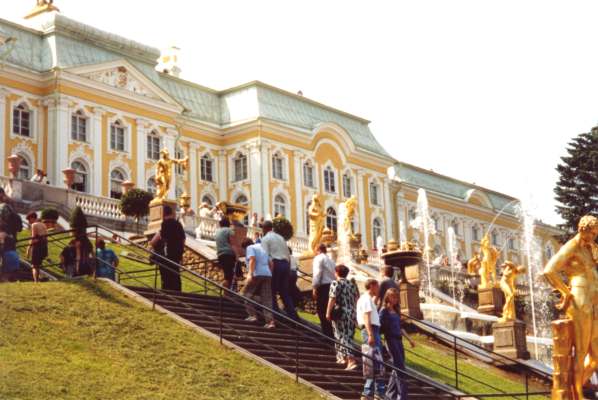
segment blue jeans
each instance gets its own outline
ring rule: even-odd
[[[362,395],[364,396],[371,397],[374,395],[374,388],[376,394],[383,397],[385,393],[385,385],[384,376],[374,379],[370,378],[366,379]],[[382,351],[382,344],[379,326],[372,325],[372,330],[375,340],[375,348],[376,346],[381,353]],[[361,332],[363,343],[367,343],[369,339],[368,332],[364,327]]]
[[[290,263],[286,260],[280,260],[274,259],[273,261],[274,267],[272,273],[272,307],[275,311],[279,311],[276,295],[280,295],[285,309],[287,316],[293,319],[298,319],[294,304],[290,290]]]

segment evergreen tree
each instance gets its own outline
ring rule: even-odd
[[[86,217],[81,207],[77,206],[71,213],[70,223],[70,227],[74,230],[76,235],[86,235],[86,230],[88,226]]]
[[[573,139],[569,144],[567,155],[561,158],[562,162],[557,167],[560,176],[555,189],[556,199],[560,204],[555,209],[566,222],[559,226],[572,236],[576,232],[579,219],[586,214],[598,215],[598,127],[593,127],[591,132],[581,134]]]

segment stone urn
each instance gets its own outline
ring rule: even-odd
[[[122,194],[124,195],[128,193],[129,191],[135,187],[135,183],[131,181],[127,180],[127,181],[122,182],[121,186],[122,188]]]
[[[401,277],[399,284],[400,302],[401,312],[416,319],[422,319],[423,317],[419,302],[419,285],[408,282],[405,272],[405,268],[412,265],[416,265],[420,263],[422,259],[422,253],[417,250],[394,250],[381,254],[385,264],[399,269]]]
[[[323,231],[321,239],[322,243],[329,247],[335,240],[334,232],[329,228],[325,228]]]
[[[62,171],[64,178],[63,182],[69,190],[70,189],[74,183],[76,170],[75,170],[71,168],[69,168],[62,170]]]
[[[191,204],[191,196],[186,192],[182,194],[179,200],[179,204],[182,209],[185,209],[190,208]]]
[[[13,179],[17,178],[22,159],[17,155],[13,154],[7,158],[8,162],[8,169],[10,174],[10,178]]]

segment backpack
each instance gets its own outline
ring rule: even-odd
[[[21,232],[23,229],[23,223],[21,218],[19,214],[15,212],[13,208],[8,204],[4,204],[3,207],[4,209],[2,213],[3,221],[6,225],[7,229],[9,233],[16,237],[17,233]]]

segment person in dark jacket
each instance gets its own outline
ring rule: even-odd
[[[164,289],[181,291],[180,265],[183,257],[186,235],[180,222],[176,220],[174,210],[169,206],[164,206],[163,213],[163,220],[160,231],[153,237],[150,243],[153,248],[162,239],[165,245],[165,256],[171,262],[167,262],[163,271],[168,278],[163,279],[165,285]]]

